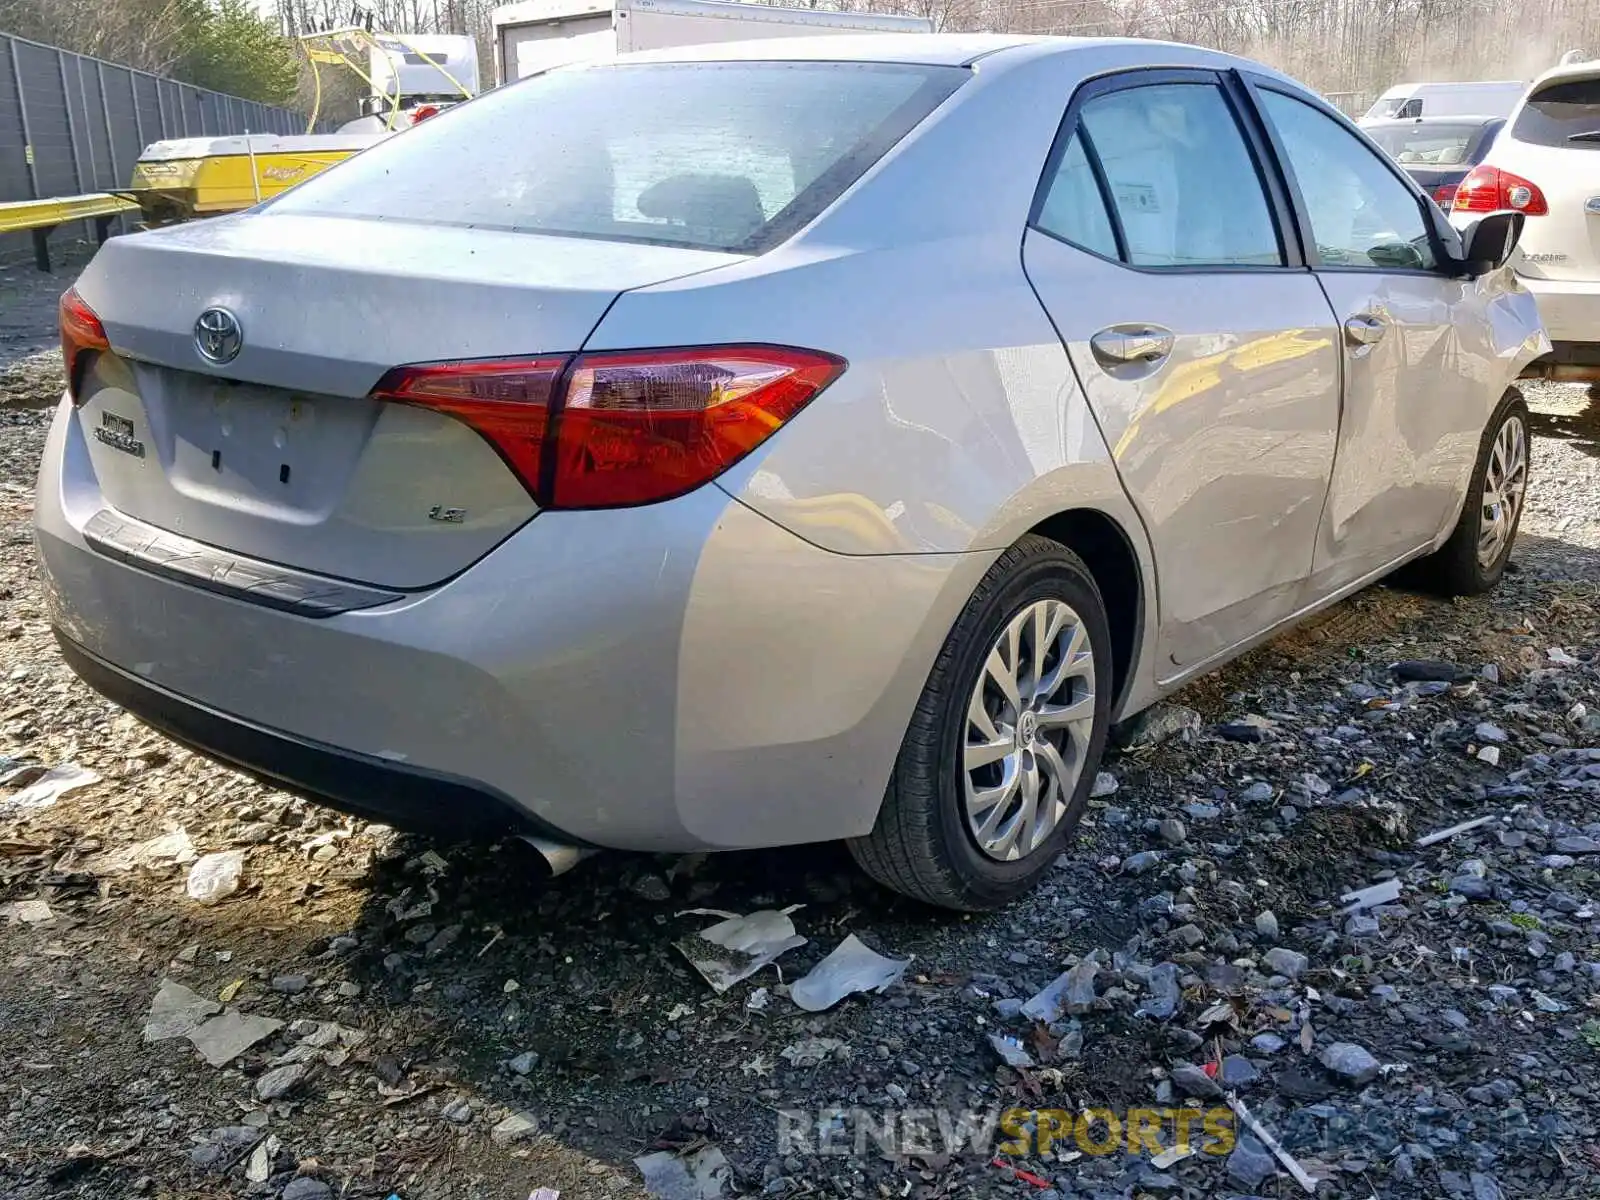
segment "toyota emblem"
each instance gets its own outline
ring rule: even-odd
[[[221,365],[230,362],[240,353],[243,342],[242,330],[238,320],[228,309],[214,306],[202,312],[196,321],[194,334],[197,351],[208,362]]]

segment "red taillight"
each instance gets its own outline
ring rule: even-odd
[[[1446,212],[1450,211],[1458,188],[1458,184],[1446,183],[1438,186],[1433,194],[1433,198],[1438,206]]]
[[[411,121],[413,125],[437,114],[440,110],[439,105],[425,104],[414,109],[411,114]]]
[[[91,351],[106,351],[110,349],[108,338],[98,317],[74,289],[69,289],[61,297],[58,308],[59,326],[65,376],[68,390],[76,400],[79,381],[79,365],[83,355]]]
[[[564,356],[523,360],[486,360],[395,368],[382,378],[372,394],[375,398],[425,406],[459,418],[486,438],[536,496],[555,386],[568,360]]]
[[[496,360],[395,368],[374,388],[374,398],[426,406],[462,419],[493,444],[535,498],[546,508],[607,508],[650,503],[683,494],[715,478],[762,443],[844,370],[843,360],[816,352],[761,345],[580,355],[574,359]]]
[[[789,349],[752,347],[588,355],[576,359],[566,386],[556,428],[552,503],[565,508],[606,507],[644,503],[684,493],[714,478],[758,446],[839,375],[844,364],[831,356]]]
[[[1547,215],[1548,203],[1539,187],[1525,179],[1490,165],[1480,165],[1472,170],[1455,191],[1452,208],[1453,212],[1477,212],[1518,211],[1530,216]]]

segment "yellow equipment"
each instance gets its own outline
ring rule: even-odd
[[[404,93],[375,76],[395,77],[403,65],[422,65],[464,99],[472,97],[475,75],[465,84],[447,69],[440,58],[419,47],[417,38],[349,28],[302,36],[299,40],[312,70],[316,94],[306,134],[290,136],[252,134],[224,137],[178,139],[155,143],[145,149],[135,164],[131,189],[125,194],[138,204],[144,224],[152,226],[240,211],[270,198],[404,128],[440,105],[404,109]],[[322,106],[322,65],[338,65],[357,74],[382,101],[386,111],[356,123],[370,128],[329,134],[313,133]]]
[[[137,200],[145,223],[152,226],[243,210],[271,197],[390,135],[357,133],[313,135],[252,135],[212,138],[190,138],[155,143],[145,149],[135,166],[130,194]]]

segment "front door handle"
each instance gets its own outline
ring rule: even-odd
[[[1347,340],[1354,346],[1370,346],[1380,342],[1387,332],[1388,323],[1381,317],[1369,312],[1348,317],[1344,323],[1344,328]]]
[[[1174,346],[1174,334],[1156,327],[1120,326],[1100,331],[1092,336],[1090,343],[1092,351],[1101,365],[1112,366],[1135,364],[1153,364],[1169,356]]]

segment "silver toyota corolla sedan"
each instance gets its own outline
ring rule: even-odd
[[[1141,41],[875,35],[701,47],[554,70],[454,108],[248,213],[112,240],[61,302],[68,390],[52,425],[39,484],[36,534],[63,654],[88,683],[152,725],[220,760],[349,811],[427,830],[528,833],[556,857],[574,848],[692,851],[844,839],[872,877],[937,905],[984,910],[1027,890],[1064,846],[1084,805],[1110,725],[1291,622],[1411,562],[1418,580],[1457,594],[1494,586],[1512,548],[1528,475],[1529,417],[1511,382],[1546,346],[1533,301],[1503,269],[1522,217],[1493,213],[1462,234],[1351,124],[1300,85],[1255,64],[1199,49]]]

